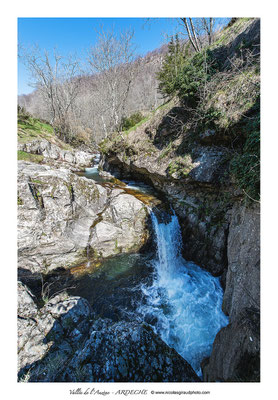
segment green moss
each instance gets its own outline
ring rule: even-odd
[[[18,160],[29,161],[29,162],[40,163],[43,161],[43,156],[41,155],[33,154],[29,153],[19,150],[18,153]]]
[[[150,117],[146,117],[144,118],[139,122],[135,125],[131,127],[127,130],[124,133],[128,135],[131,132],[135,130],[147,121],[148,121]]]
[[[72,184],[67,184],[66,182],[66,186],[69,192],[71,201],[72,203],[74,200],[74,192]]]
[[[189,173],[194,167],[190,154],[187,154],[182,157],[181,156],[170,162],[168,166],[167,171],[170,176],[177,175],[174,177],[178,179],[187,177]]]
[[[171,151],[173,146],[173,142],[171,140],[168,145],[160,154],[158,158],[158,162],[159,161],[166,157]]]
[[[43,182],[37,179],[31,179],[32,183],[41,184],[39,185],[43,185],[46,183],[44,182]]]
[[[19,205],[23,205],[23,201],[21,197],[18,195],[17,198],[17,204]]]

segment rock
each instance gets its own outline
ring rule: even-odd
[[[204,368],[205,381],[260,381],[260,332],[259,327],[260,311],[260,217],[259,206],[248,207],[235,204],[232,210],[228,238],[228,268],[225,281],[225,288],[222,307],[223,311],[229,315],[230,324],[217,334],[209,362]]]
[[[70,150],[65,150],[60,147],[59,146],[44,139],[39,140],[35,140],[31,142],[25,143],[18,143],[18,150],[24,151],[29,153],[43,155],[44,158],[49,159],[66,162],[74,166],[79,168],[91,166],[92,161],[94,154],[74,149]]]
[[[22,282],[18,282],[18,287],[17,308],[18,306],[17,311],[18,315],[22,318],[30,318],[35,317],[38,311],[37,307],[34,301],[34,297],[33,295],[26,285],[25,286]]]
[[[80,150],[75,150],[74,153],[74,164],[79,167],[89,167],[92,165],[93,155],[92,153],[88,153]]]
[[[137,251],[144,243],[147,237],[146,228],[146,221],[147,213],[145,205],[139,200],[116,189],[106,188],[84,177],[80,177],[64,168],[54,169],[49,166],[33,164],[20,161],[18,167],[18,267],[34,272],[47,272],[59,267],[67,268],[87,261],[87,257],[108,256],[124,252]]]
[[[203,365],[203,377],[205,382],[215,382],[219,381],[232,382],[260,382],[260,318],[259,311],[253,308],[248,308],[241,311],[228,326],[220,330],[215,339],[212,352],[208,362]]]
[[[103,210],[107,197],[107,190],[97,187],[94,182],[78,176],[65,169],[53,169],[48,166],[34,165],[23,162],[18,162],[18,195],[22,201],[18,208],[18,237],[19,267],[31,270],[33,272],[44,272],[60,266],[65,267],[86,260],[84,249],[87,245],[90,233],[90,227],[97,217],[97,213]]]
[[[90,336],[81,350],[78,350],[67,367],[61,378],[62,381],[79,382],[197,382],[200,380],[191,367],[175,350],[168,347],[159,337],[155,335],[151,328],[135,322],[129,322],[123,321],[115,323],[107,319],[99,319],[92,326],[90,332]]]
[[[148,215],[147,210],[143,203],[132,195],[126,194],[121,191],[118,191],[118,195],[114,196],[108,208],[102,213],[100,222],[96,224],[92,231],[92,237],[89,245],[96,250],[102,257],[107,257],[112,254],[134,251],[138,250],[147,241],[147,232],[145,228],[145,222]]]
[[[68,297],[65,292],[57,295],[52,299],[42,308],[38,309],[33,300],[31,292],[26,286],[19,282],[18,287],[19,298],[18,311],[18,368],[20,380],[37,381],[54,381],[56,376],[69,358],[75,351],[89,331],[89,323],[91,315],[91,311],[87,300],[77,297]]]
[[[100,176],[107,179],[107,180],[111,179],[110,180],[116,179],[115,178],[113,175],[106,171],[100,170],[99,173]]]
[[[223,301],[223,311],[229,315],[231,322],[240,313],[242,309],[250,307],[260,308],[260,211],[258,206],[248,207],[235,204],[232,210],[231,221],[229,229],[228,242],[228,269],[226,279],[226,286]]]
[[[193,159],[194,164],[198,165],[190,171],[188,175],[196,182],[209,183],[216,183],[219,181],[219,177],[223,175],[223,164],[225,160],[225,153],[218,149],[206,147],[204,147],[197,150],[200,154],[198,157]]]

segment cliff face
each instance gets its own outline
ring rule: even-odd
[[[232,210],[228,236],[227,250],[228,254],[228,267],[222,309],[229,315],[230,323],[217,334],[210,359],[203,369],[205,381],[258,381],[260,377],[260,256],[260,215],[259,206],[245,207],[235,203]]]
[[[211,358],[204,363],[204,376],[207,381],[224,380],[259,380],[259,235],[260,212],[257,197],[257,185],[256,176],[248,175],[258,164],[249,167],[245,174],[246,159],[260,156],[256,153],[250,155],[247,151],[249,140],[258,140],[254,136],[258,129],[259,107],[259,61],[258,57],[259,39],[259,19],[239,20],[228,30],[224,31],[212,49],[216,58],[221,62],[220,72],[209,84],[207,96],[204,100],[205,117],[197,119],[179,101],[174,99],[158,109],[149,120],[135,130],[121,135],[115,135],[102,143],[103,162],[102,167],[121,177],[130,175],[149,182],[165,195],[175,210],[181,222],[183,238],[183,254],[186,259],[195,262],[215,275],[220,276],[224,289],[223,311],[230,317],[230,324],[217,335]],[[254,367],[250,373],[245,367],[251,359]],[[209,113],[212,108],[217,111],[213,116]]]

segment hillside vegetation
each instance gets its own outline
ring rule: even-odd
[[[18,122],[17,127],[18,125],[17,135],[18,143],[28,143],[34,140],[40,140],[44,139],[66,150],[70,150],[71,146],[63,142],[62,140],[58,139],[54,132],[53,127],[48,123],[32,116],[23,109],[24,108],[19,107],[18,112]]]
[[[150,157],[158,172],[164,171],[169,178],[180,179],[190,179],[190,172],[195,167],[194,161],[200,154],[204,148],[216,149],[225,154],[222,158],[223,175],[220,184],[229,187],[231,183],[240,189],[244,196],[251,201],[259,201],[260,179],[260,105],[259,19],[245,18],[237,20],[220,32],[216,42],[197,53],[189,55],[177,40],[170,43],[168,54],[165,58],[158,76],[161,91],[165,97],[166,103],[148,116],[147,120],[135,129],[119,135],[116,133],[101,143],[101,149],[108,156],[121,155],[122,160],[131,164],[140,158]]]

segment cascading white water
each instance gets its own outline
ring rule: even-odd
[[[155,214],[151,211],[151,218],[155,233],[157,245],[157,258],[153,261],[155,272],[152,286],[142,286],[142,290],[146,297],[146,303],[140,306],[138,310],[145,318],[152,321],[153,328],[168,345],[173,348],[185,359],[189,362],[199,376],[201,376],[200,364],[203,359],[211,354],[212,344],[217,333],[222,327],[227,325],[228,319],[223,313],[221,308],[223,293],[219,280],[193,263],[185,261],[181,255],[181,247],[182,243],[180,227],[177,216],[172,214],[169,222],[159,222]]]

